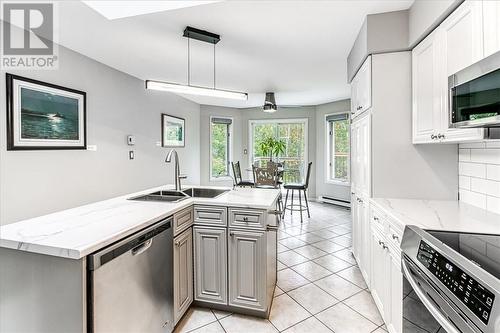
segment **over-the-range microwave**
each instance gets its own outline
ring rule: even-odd
[[[500,127],[500,52],[497,52],[466,68],[448,77],[449,96],[448,103],[450,118],[449,128],[467,128],[482,127],[487,128]]]

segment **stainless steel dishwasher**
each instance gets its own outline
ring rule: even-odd
[[[173,327],[173,248],[172,219],[169,218],[143,230],[100,251],[89,256],[88,265],[88,304],[89,310],[88,325],[89,331],[97,333],[120,332],[171,332]]]

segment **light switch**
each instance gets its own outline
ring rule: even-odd
[[[135,156],[134,151],[129,151],[129,159],[132,160],[136,157]]]
[[[135,136],[132,135],[128,135],[127,137],[127,141],[128,145],[135,145]]]

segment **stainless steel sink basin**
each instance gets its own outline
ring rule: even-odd
[[[190,188],[182,191],[182,192],[191,197],[208,198],[215,198],[229,191],[229,190],[224,189],[204,188]]]
[[[167,190],[156,191],[155,192],[130,198],[128,200],[149,201],[159,201],[170,202],[175,203],[186,199],[190,197],[207,198],[215,198],[229,191],[224,189],[204,188],[189,188],[181,191]]]

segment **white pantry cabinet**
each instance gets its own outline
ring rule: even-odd
[[[484,56],[486,57],[496,52],[500,51],[500,1],[483,1],[483,22],[484,44]]]
[[[484,139],[484,129],[449,129],[448,77],[483,58],[483,28],[482,1],[465,1],[438,26],[435,30],[412,50],[412,84],[413,136],[413,143],[460,142]]]
[[[357,117],[358,115],[371,108],[372,104],[371,83],[371,56],[368,56],[367,58],[356,74],[351,83],[351,110],[352,118]]]
[[[370,110],[352,121],[351,128],[351,148],[352,146],[351,159],[352,170],[351,179],[351,185],[356,194],[368,197],[371,195],[371,117]]]
[[[193,247],[192,228],[190,227],[178,236],[174,238],[174,248],[173,252],[174,258],[174,321],[176,324],[191,304],[193,300]]]

